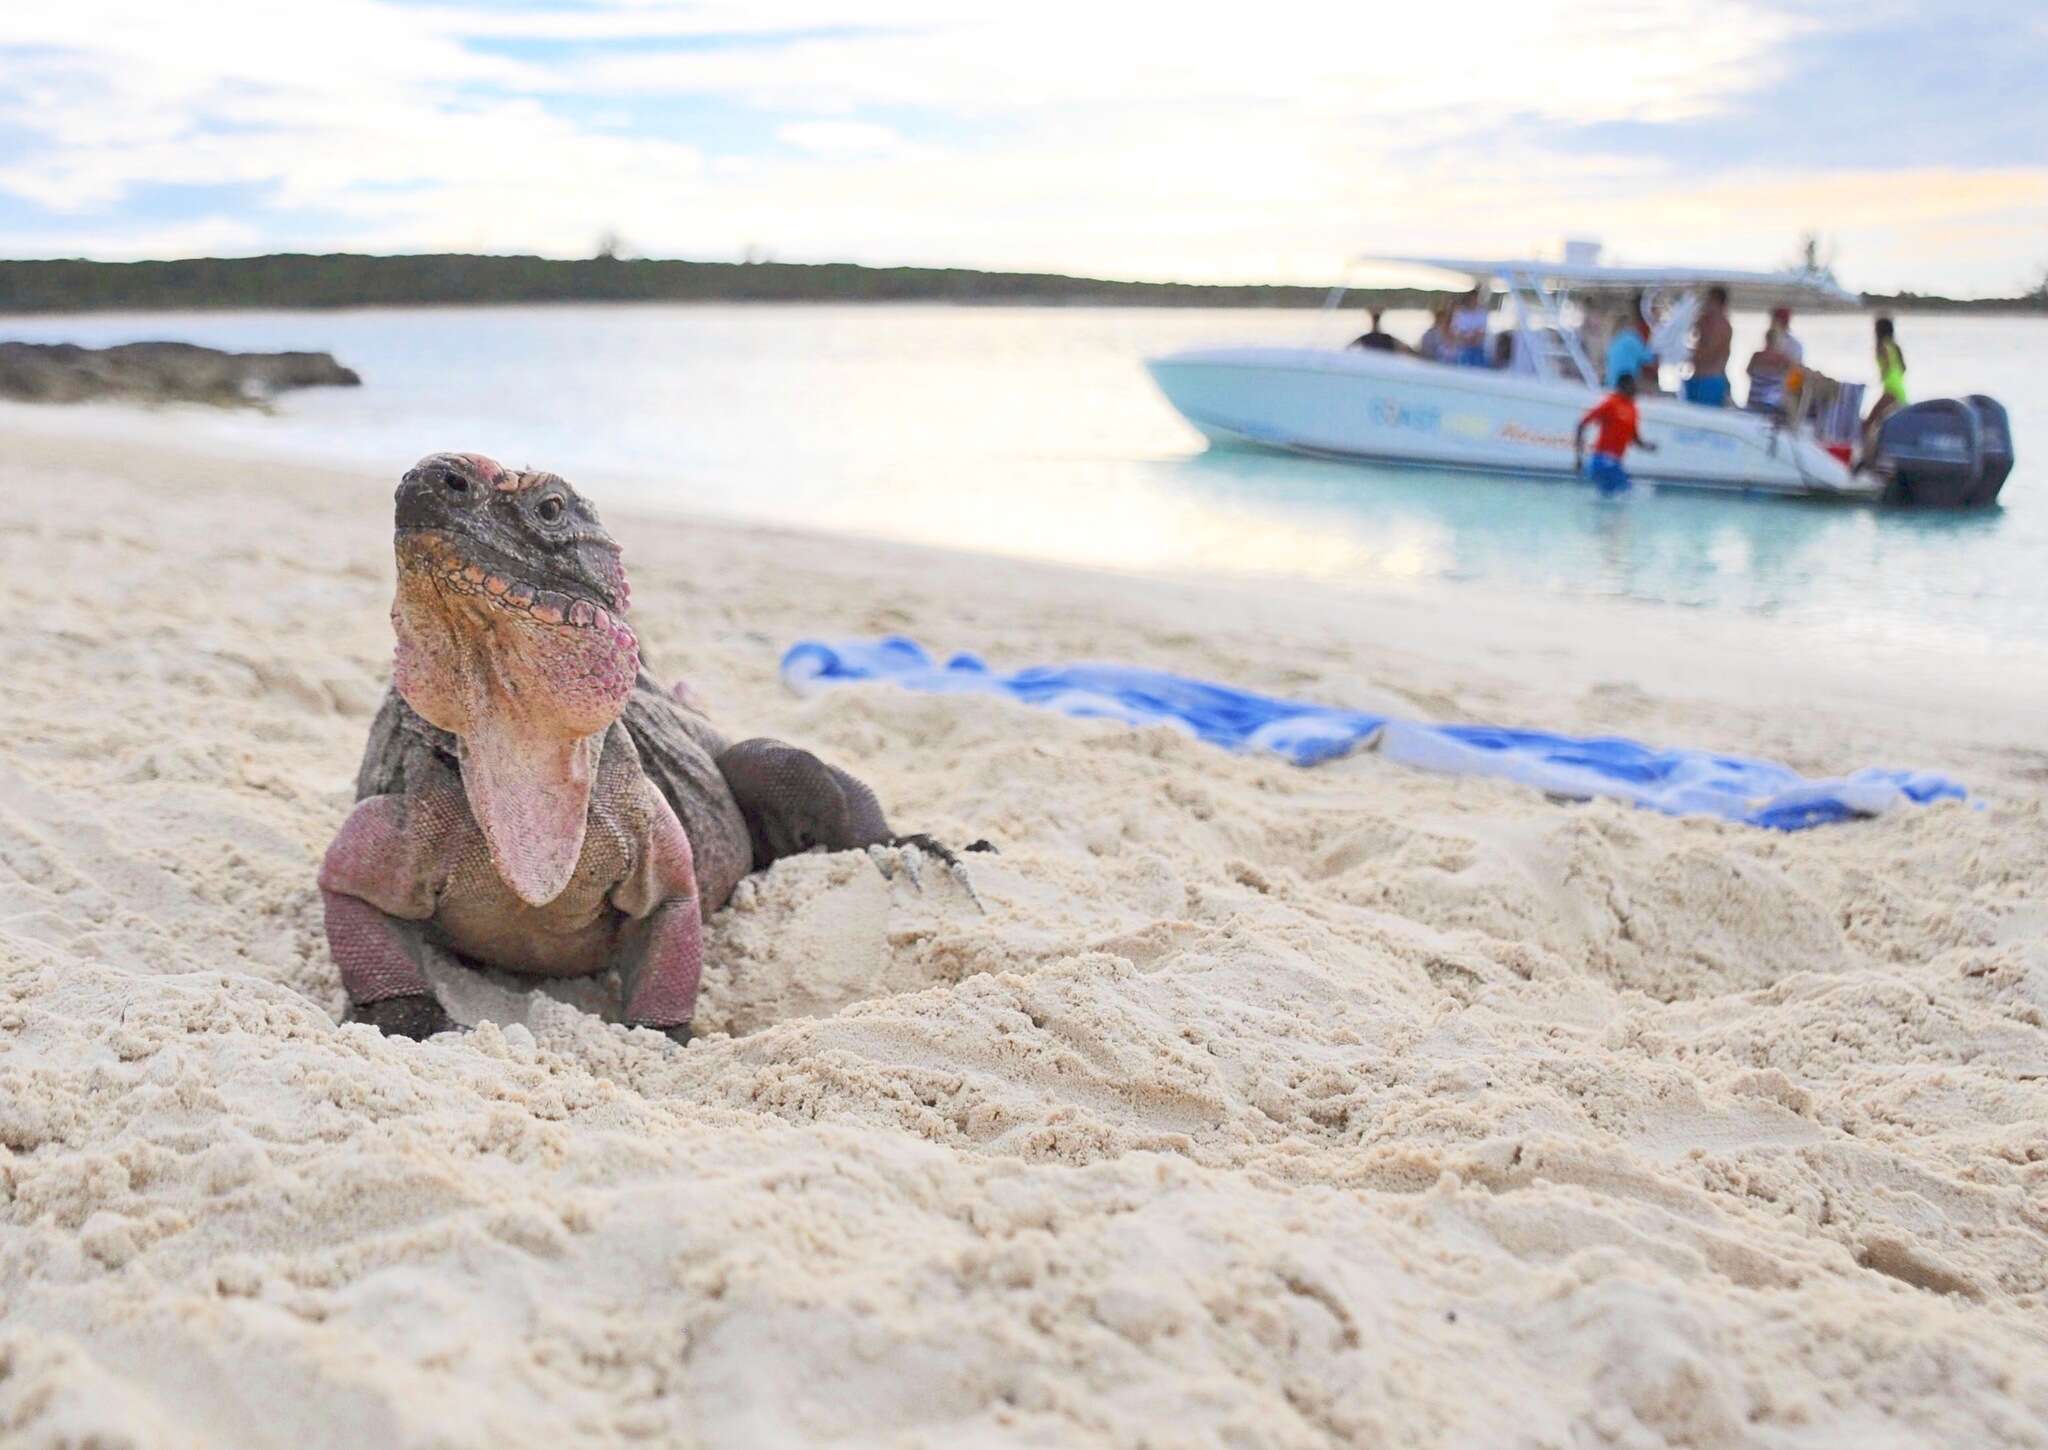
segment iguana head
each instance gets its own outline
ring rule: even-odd
[[[464,786],[499,873],[521,898],[538,906],[561,894],[581,855],[591,777],[606,730],[622,710],[638,671],[638,640],[623,618],[630,597],[617,546],[587,502],[564,480],[547,472],[514,472],[478,454],[438,453],[423,459],[404,475],[396,494],[397,592],[393,607],[396,688],[423,718],[459,738]]]

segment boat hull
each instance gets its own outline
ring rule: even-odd
[[[1148,361],[1148,369],[1170,403],[1213,442],[1365,462],[1443,467],[1541,477],[1572,476],[1574,430],[1598,395],[1581,385],[1436,364],[1384,353],[1275,348],[1230,348],[1186,352]],[[1702,407],[1666,397],[1641,399],[1642,433],[1659,451],[1632,451],[1626,463],[1632,476],[1663,485],[1858,499],[1879,498],[1882,485],[1856,475],[1812,440],[1779,427],[1764,415]]]

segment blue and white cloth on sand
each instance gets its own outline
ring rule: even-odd
[[[1839,777],[1808,780],[1782,764],[1692,749],[1654,747],[1620,737],[1574,737],[1536,730],[1425,723],[1277,698],[1165,672],[1106,663],[1038,666],[1000,675],[975,656],[963,652],[938,665],[914,640],[896,636],[870,640],[798,642],[785,653],[780,668],[783,681],[801,694],[846,681],[883,681],[927,692],[997,695],[1076,717],[1117,720],[1133,726],[1165,725],[1227,749],[1271,752],[1303,767],[1365,749],[1410,767],[1444,773],[1507,778],[1568,799],[1608,796],[1674,815],[1697,813],[1787,831],[1881,814],[1903,804],[1965,798],[1963,786],[1936,773],[1870,768]]]

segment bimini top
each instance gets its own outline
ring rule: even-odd
[[[1500,280],[1557,284],[1574,293],[1669,289],[1692,290],[1718,284],[1728,287],[1734,307],[1759,309],[1782,305],[1829,306],[1859,306],[1862,298],[1841,286],[1829,271],[1796,269],[1764,272],[1711,267],[1640,267],[1538,260],[1493,260],[1433,257],[1361,255],[1354,262],[1413,266],[1464,275],[1479,284]]]

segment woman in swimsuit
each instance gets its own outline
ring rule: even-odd
[[[1894,412],[1908,404],[1905,380],[1906,366],[1902,349],[1896,341],[1893,319],[1881,315],[1875,322],[1875,353],[1880,383],[1880,392],[1864,422],[1862,432],[1862,456],[1871,456],[1881,424]]]

